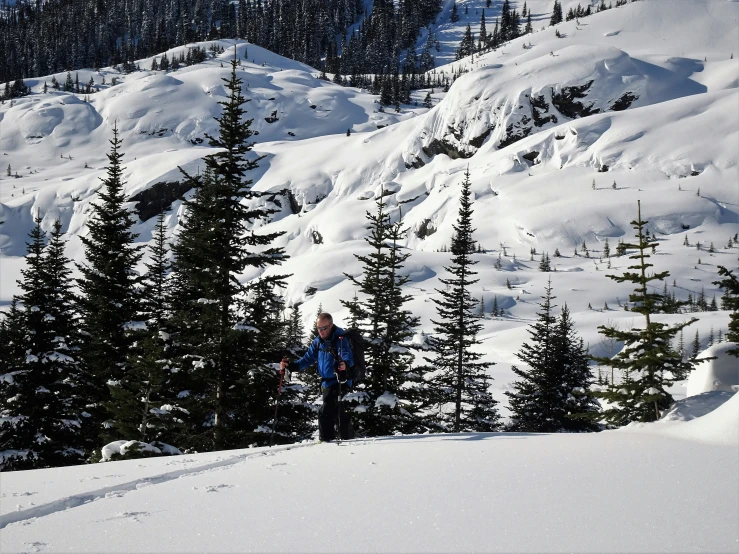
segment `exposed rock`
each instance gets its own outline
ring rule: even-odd
[[[498,149],[502,149],[530,135],[533,128],[527,126],[521,127],[522,123],[524,125],[530,121],[530,119],[525,117],[520,124],[509,124],[506,130],[506,137],[501,140],[498,145]]]
[[[531,95],[529,99],[531,106],[531,112],[534,123],[537,127],[541,127],[549,122],[556,124],[558,121],[555,115],[551,114],[547,116],[542,116],[543,113],[548,113],[550,107],[543,96],[535,96]]]
[[[417,238],[423,239],[435,233],[436,229],[431,223],[431,219],[424,219],[420,226],[416,231]]]
[[[291,189],[285,189],[284,191],[280,191],[287,197],[289,204],[290,208],[293,214],[301,213],[303,207],[297,200]]]
[[[406,169],[412,169],[410,168],[418,169],[426,165],[424,161],[420,158],[418,157],[414,157],[414,158],[410,163],[405,161],[405,165]]]
[[[470,158],[474,153],[462,150],[458,150],[454,145],[445,140],[434,139],[428,146],[422,147],[423,151],[427,156],[432,157],[438,154],[445,154],[452,159],[463,159]]]
[[[609,109],[612,111],[621,111],[625,110],[630,107],[631,104],[639,98],[639,97],[630,92],[626,92],[618,99],[614,103]]]
[[[552,87],[552,103],[557,110],[568,118],[574,119],[600,113],[600,109],[592,108],[593,104],[586,106],[581,102],[576,100],[587,96],[587,92],[592,85],[594,81],[592,80],[583,85],[577,86],[564,87],[558,95]]]
[[[541,154],[537,151],[533,151],[526,154],[522,155],[522,157],[533,165],[536,165],[536,158]]]
[[[177,181],[159,182],[131,197],[129,200],[136,202],[135,211],[138,215],[141,221],[146,221],[171,207],[172,202],[180,198],[192,188],[191,184]]]
[[[314,244],[322,244],[323,242],[323,238],[321,234],[316,230],[312,230],[311,233],[312,239]]]
[[[469,144],[476,148],[480,148],[484,142],[491,133],[495,128],[495,126],[491,126],[484,132],[480,135],[469,140]]]

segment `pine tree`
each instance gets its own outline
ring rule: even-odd
[[[550,19],[550,26],[554,26],[563,21],[563,16],[561,3],[557,0],[554,3],[552,15]]]
[[[691,351],[692,358],[696,358],[700,352],[700,338],[698,330],[696,330],[695,336],[692,345],[692,353]]]
[[[432,99],[430,91],[429,93],[428,91],[424,99],[423,106],[425,108],[429,109],[433,107]]]
[[[478,38],[478,43],[477,50],[480,51],[484,49],[486,45],[486,39],[487,35],[485,17],[485,12],[483,8],[481,16],[480,27]]]
[[[400,222],[393,224],[381,197],[375,214],[367,213],[369,236],[365,240],[371,248],[369,255],[354,255],[363,265],[363,273],[360,279],[347,274],[350,281],[356,285],[363,298],[357,302],[343,302],[357,320],[367,342],[365,353],[367,372],[364,382],[359,385],[364,406],[355,419],[358,426],[368,436],[390,435],[397,431],[412,432],[420,427],[414,416],[414,405],[424,401],[422,394],[415,398],[407,397],[413,387],[408,386],[408,381],[419,380],[409,371],[414,358],[408,346],[419,319],[402,306],[411,298],[401,292],[401,287],[408,282],[409,277],[401,275],[403,264],[411,254],[401,252],[399,243],[404,237]]]
[[[505,393],[509,398],[512,416],[509,428],[513,431],[536,432],[549,432],[595,430],[595,426],[584,418],[574,420],[573,415],[589,415],[597,411],[597,403],[586,395],[592,380],[582,339],[578,338],[566,305],[559,320],[553,314],[554,309],[551,282],[550,278],[543,300],[539,305],[538,319],[529,330],[532,342],[523,344],[517,356],[528,367],[523,369],[513,366],[511,370],[521,378],[512,384],[512,390]]]
[[[472,277],[477,273],[472,269],[476,263],[471,256],[474,251],[470,173],[467,169],[462,185],[461,203],[452,241],[452,265],[444,268],[453,276],[439,281],[448,288],[436,291],[441,297],[435,299],[438,320],[433,320],[435,335],[428,340],[433,357],[425,359],[439,372],[435,382],[438,401],[443,411],[439,422],[442,428],[455,432],[466,431],[495,431],[500,425],[496,402],[488,391],[488,378],[486,371],[493,363],[481,361],[482,355],[471,350],[481,342],[476,337],[482,327],[474,311],[477,302],[470,292],[470,287],[478,281]]]
[[[633,421],[647,422],[659,419],[661,411],[669,407],[673,398],[665,388],[676,381],[684,378],[694,365],[694,361],[683,361],[681,355],[672,349],[671,345],[680,330],[698,320],[694,318],[687,322],[670,326],[652,321],[651,317],[663,301],[661,294],[649,292],[648,285],[653,280],[664,280],[670,272],[646,273],[653,265],[646,260],[651,256],[645,252],[658,244],[646,240],[644,229],[648,222],[641,219],[640,201],[638,203],[638,217],[630,223],[635,228],[637,241],[632,244],[625,244],[625,248],[633,248],[637,251],[628,258],[636,261],[628,269],[637,271],[626,271],[622,276],[606,275],[618,283],[629,281],[637,286],[629,297],[632,304],[631,311],[641,313],[645,318],[645,327],[622,331],[613,326],[598,326],[602,335],[624,343],[624,348],[613,358],[594,358],[598,363],[611,365],[622,371],[623,381],[617,385],[613,384],[607,389],[592,394],[608,401],[608,406],[603,413],[605,421],[617,425],[625,425]]]
[[[178,343],[178,356],[175,362],[180,389],[191,391],[182,404],[188,411],[183,436],[178,444],[201,450],[219,449],[246,445],[256,441],[268,442],[268,430],[260,431],[271,416],[265,418],[270,401],[274,402],[278,381],[275,369],[266,360],[272,337],[256,332],[261,329],[278,332],[270,323],[253,319],[264,316],[254,298],[272,300],[271,286],[283,282],[279,276],[251,286],[251,301],[239,310],[235,299],[250,292],[236,278],[248,267],[263,268],[280,263],[286,258],[283,249],[271,245],[281,233],[259,234],[250,229],[252,224],[266,219],[277,210],[260,202],[261,196],[252,190],[252,181],[246,178],[247,172],[257,168],[258,161],[247,157],[254,144],[248,141],[253,134],[250,120],[244,120],[242,81],[236,74],[237,61],[234,57],[230,77],[223,79],[229,92],[228,99],[219,103],[223,108],[219,122],[219,137],[206,136],[217,152],[204,157],[205,169],[203,176],[184,175],[195,190],[192,199],[185,201],[186,213],[174,251],[173,272],[173,340]]]
[[[172,361],[168,357],[171,350],[170,339],[170,326],[171,294],[168,278],[171,267],[168,254],[164,213],[160,213],[153,236],[154,242],[149,248],[150,261],[146,265],[147,271],[143,278],[140,315],[143,327],[132,332],[133,343],[128,352],[126,373],[114,383],[110,385],[111,397],[108,410],[113,416],[112,426],[120,438],[152,443],[163,442],[170,445],[176,433],[177,414],[181,411],[170,385]]]
[[[92,214],[88,221],[89,235],[80,237],[85,249],[85,261],[77,266],[82,275],[79,284],[81,294],[80,303],[84,339],[83,357],[90,379],[90,399],[94,401],[90,409],[96,425],[101,427],[102,440],[113,438],[102,428],[109,416],[105,407],[110,399],[108,383],[118,381],[127,372],[126,357],[132,340],[126,327],[138,317],[138,293],[136,289],[138,278],[134,269],[141,257],[141,248],[134,244],[137,235],[132,232],[134,221],[131,214],[125,207],[121,144],[116,126],[114,126],[106,178],[102,179],[103,187],[98,200],[92,207]]]
[[[456,59],[458,60],[470,55],[474,53],[475,49],[474,38],[471,32],[470,24],[468,24],[462,39],[458,48],[456,52]]]
[[[458,22],[460,18],[459,16],[456,1],[453,5],[451,14],[450,19],[450,21],[454,23]]]
[[[69,261],[65,256],[60,222],[56,221],[48,244],[45,244],[45,234],[41,227],[41,219],[37,217],[35,226],[30,235],[31,242],[27,243],[26,268],[22,270],[22,278],[19,283],[22,293],[18,299],[23,307],[21,312],[10,313],[10,322],[21,325],[10,333],[4,332],[5,337],[20,341],[19,348],[11,350],[11,380],[2,379],[6,385],[2,390],[4,400],[0,415],[3,419],[0,425],[0,450],[9,450],[18,452],[3,461],[3,470],[44,468],[83,463],[86,452],[90,446],[84,394],[80,394],[83,377],[77,357],[78,346],[76,324],[71,291]]]
[[[552,270],[551,263],[549,255],[545,251],[542,255],[542,257],[539,266],[539,270],[543,272],[551,272]]]
[[[562,428],[566,431],[572,432],[593,431],[598,430],[599,426],[593,423],[592,416],[600,411],[599,403],[590,395],[593,377],[589,364],[589,357],[583,339],[577,335],[574,322],[571,318],[569,310],[566,303],[563,307],[554,332],[554,350],[558,365],[561,369],[562,378],[561,392],[564,397],[564,412],[565,416],[562,420]]]
[[[739,344],[739,281],[732,271],[723,266],[718,266],[718,275],[724,278],[712,283],[724,290],[725,294],[722,297],[722,309],[731,310],[730,319],[727,332],[725,336],[726,341]],[[739,347],[728,350],[728,353],[739,358]]]

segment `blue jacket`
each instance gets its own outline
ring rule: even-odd
[[[338,382],[335,371],[340,360],[346,361],[347,369],[354,365],[354,361],[348,339],[343,336],[346,331],[334,325],[331,334],[326,340],[322,340],[320,336],[315,338],[310,345],[306,353],[299,359],[289,365],[289,369],[303,372],[312,364],[317,361],[318,372],[322,380],[322,387],[327,388]],[[351,379],[346,384],[351,385]]]

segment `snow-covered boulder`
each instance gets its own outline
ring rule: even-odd
[[[151,444],[135,440],[119,440],[106,444],[101,451],[102,457],[100,461],[104,462],[123,457],[140,457],[170,455],[182,455],[181,451],[175,447],[158,441],[155,441]]]
[[[734,392],[739,390],[739,359],[728,354],[727,351],[738,347],[736,343],[726,342],[715,344],[704,351],[697,359],[715,357],[715,359],[705,361],[696,366],[689,376],[686,384],[688,397],[697,395],[707,392],[715,391]]]

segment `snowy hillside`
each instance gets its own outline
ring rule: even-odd
[[[422,435],[349,441],[341,444],[311,444],[244,450],[3,474],[0,502],[0,546],[3,552],[95,552],[113,550],[136,552],[674,552],[735,552],[739,535],[739,495],[736,481],[739,464],[739,395],[735,393],[720,403],[694,395],[692,404],[682,406],[683,422],[661,421],[634,428],[591,434],[536,435],[511,433]]]
[[[596,328],[610,320],[626,328],[635,325],[634,315],[621,309],[631,288],[605,279],[607,260],[600,260],[606,240],[630,239],[638,199],[653,234],[660,240],[657,270],[670,270],[678,298],[716,295],[716,265],[736,267],[737,247],[725,248],[739,229],[739,112],[739,59],[730,57],[739,41],[739,4],[722,0],[682,0],[670,3],[642,1],[559,25],[561,39],[547,25],[550,2],[529,1],[537,31],[489,54],[436,68],[448,75],[464,66],[472,70],[460,77],[432,110],[404,105],[400,114],[378,111],[375,95],[318,80],[318,71],[243,42],[236,45],[257,144],[254,151],[265,158],[252,176],[261,191],[290,191],[267,231],[287,231],[282,241],[291,258],[278,271],[292,273],[286,295],[288,303],[303,302],[303,318],[308,325],[319,304],[342,320],[347,314],[339,302],[355,294],[343,272],[358,275],[361,266],[353,255],[366,249],[365,213],[380,195],[408,229],[410,310],[421,317],[421,331],[430,331],[434,295],[445,265],[463,172],[470,169],[475,199],[475,238],[486,251],[477,255],[480,281],[472,293],[486,304],[482,349],[493,366],[493,394],[500,402],[512,379],[510,366],[532,320],[547,279],[551,276],[558,307],[567,302],[580,333],[594,354],[608,351]],[[146,218],[143,192],[181,180],[177,166],[196,172],[208,150],[204,133],[214,133],[228,62],[234,55],[233,42],[221,41],[226,52],[203,63],[167,73],[144,70],[124,76],[111,69],[79,72],[80,83],[92,79],[104,90],[89,97],[59,92],[41,93],[46,78],[28,80],[35,94],[0,106],[0,267],[0,301],[5,307],[15,293],[27,234],[37,213],[47,230],[58,217],[70,238],[67,254],[79,262],[90,206],[99,188],[114,122],[121,132],[129,204]],[[704,312],[695,326],[704,348],[710,332],[726,331],[727,312]],[[563,257],[553,258],[556,274],[538,271],[539,256],[559,249]],[[151,218],[136,225],[140,243],[150,241],[154,222]],[[167,218],[172,233],[182,212],[176,200]],[[454,28],[457,33],[480,5],[472,5]],[[506,315],[494,318],[490,313],[494,298]],[[613,258],[613,272],[625,269],[626,260]],[[673,323],[685,316],[659,316]],[[672,392],[680,399],[685,387],[679,386]]]

